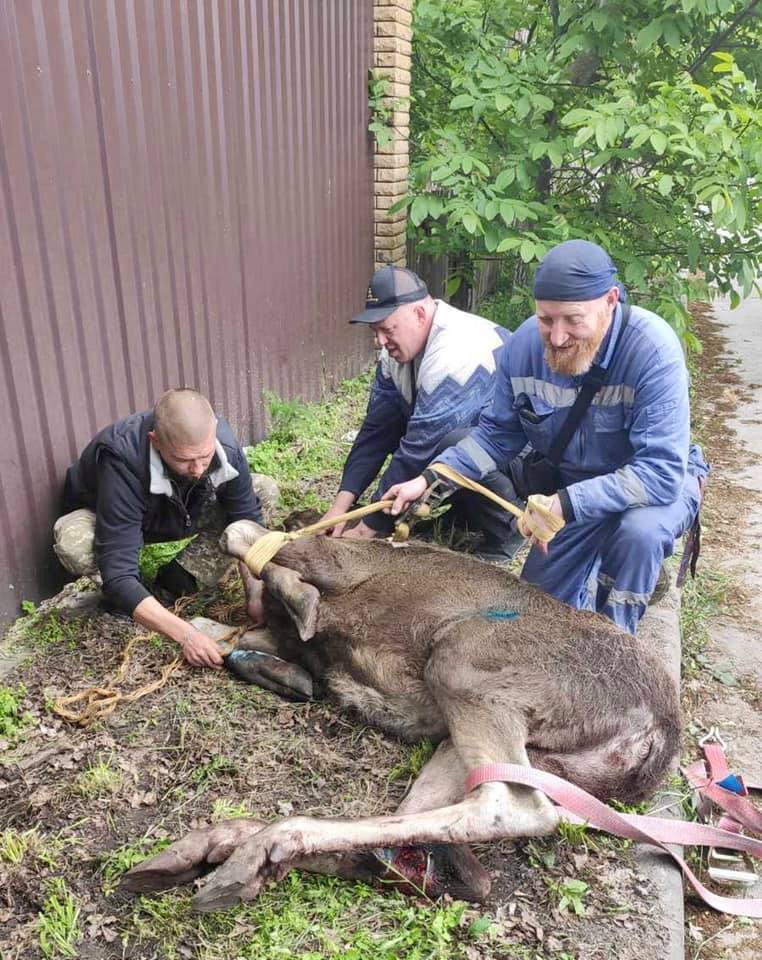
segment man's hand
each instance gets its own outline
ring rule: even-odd
[[[370,527],[361,520],[353,527],[347,530],[342,534],[342,538],[347,539],[372,539],[383,535]]]
[[[351,510],[356,500],[355,495],[348,491],[340,491],[331,506],[321,518],[321,520],[326,520],[338,516]],[[326,535],[333,537],[341,537],[344,533],[346,525],[346,520],[331,528],[326,529]]]
[[[394,516],[400,515],[412,503],[421,498],[425,492],[428,485],[426,479],[421,475],[403,483],[394,485],[387,490],[381,498],[386,500],[394,498],[392,506],[384,511]]]
[[[132,614],[133,619],[138,623],[175,641],[181,646],[185,659],[194,666],[206,666],[218,668],[222,665],[222,657],[215,642],[169,610],[165,609],[153,596],[147,596],[139,603]]]
[[[186,629],[178,642],[182,648],[185,659],[193,666],[203,666],[215,668],[220,668],[223,661],[216,642],[187,623]]]
[[[548,542],[558,532],[555,528],[548,525],[542,514],[533,510],[530,502],[521,518],[519,518],[517,526],[521,535],[529,539],[532,546],[536,546],[543,554],[548,555]],[[550,497],[543,497],[543,504],[551,514],[563,520],[563,512],[559,496],[555,494]]]

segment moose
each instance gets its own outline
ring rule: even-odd
[[[351,708],[374,726],[411,742],[428,736],[439,746],[394,814],[350,820],[291,817],[269,824],[248,818],[197,829],[125,875],[124,886],[131,891],[155,891],[189,881],[217,867],[193,898],[194,908],[205,913],[255,898],[265,883],[282,878],[292,867],[362,880],[393,879],[419,890],[479,901],[489,894],[490,878],[467,844],[509,837],[537,836],[551,832],[558,823],[557,809],[541,791],[484,777],[466,786],[467,776],[503,762],[557,774],[599,798],[634,803],[651,796],[678,754],[680,722],[678,691],[663,662],[642,640],[623,631],[603,616],[570,608],[500,567],[435,546],[320,537],[289,541],[261,571],[269,628],[253,632],[253,650],[233,652],[248,678],[293,699],[306,699],[317,682],[343,708]],[[227,527],[220,545],[240,560],[267,530],[252,521],[239,521]]]

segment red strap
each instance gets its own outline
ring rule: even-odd
[[[745,828],[762,836],[762,813],[744,796],[735,793],[720,786],[718,782],[728,776],[730,771],[722,748],[716,743],[706,743],[704,747],[706,762],[698,761],[681,770],[690,784],[698,792],[700,800],[698,806],[700,815],[708,816],[707,800],[717,805],[727,816],[732,818]],[[743,783],[745,787],[755,789],[755,785]]]
[[[593,827],[639,842],[653,844],[667,853],[676,861],[691,884],[702,899],[716,910],[730,914],[762,919],[762,899],[749,899],[719,896],[704,886],[679,854],[669,848],[667,844],[696,844],[734,849],[762,859],[762,841],[699,824],[675,820],[621,814],[577,786],[547,772],[516,764],[486,764],[470,772],[466,781],[466,793],[487,782],[503,782],[519,784],[540,790],[562,808],[559,813],[563,819],[575,820],[579,818]]]

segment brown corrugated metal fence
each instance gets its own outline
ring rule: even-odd
[[[17,612],[19,600],[51,587],[56,574],[49,541],[65,468],[98,428],[129,412],[148,407],[167,386],[192,385],[205,392],[247,442],[263,434],[262,389],[314,399],[328,383],[358,371],[370,355],[370,342],[345,322],[363,300],[372,261],[372,192],[366,81],[372,42],[372,0],[0,0],[0,354],[0,622]]]

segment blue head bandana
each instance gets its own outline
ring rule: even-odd
[[[534,297],[538,300],[563,301],[586,301],[595,299],[603,295],[613,286],[619,286],[621,302],[627,299],[624,287],[615,280],[617,269],[608,254],[598,245],[580,238],[559,244],[548,252],[537,269],[534,282]]]

